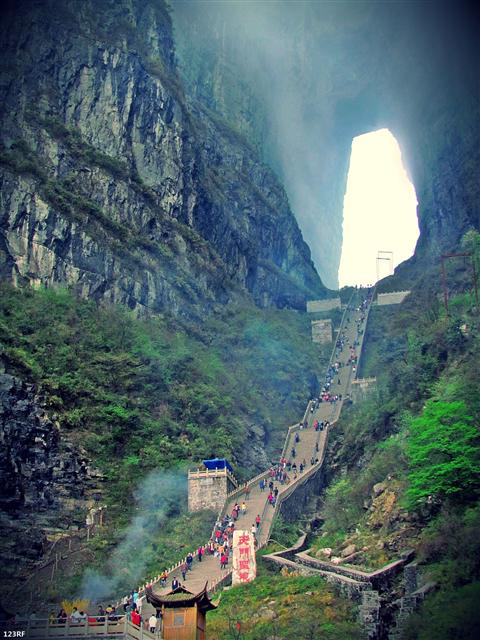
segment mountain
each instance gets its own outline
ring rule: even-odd
[[[465,1],[411,2],[284,2],[280,0],[248,3],[172,1],[180,69],[189,93],[198,101],[220,112],[252,142],[281,178],[304,236],[315,239],[311,244],[313,259],[326,286],[336,288],[342,244],[343,199],[345,194],[352,138],[375,130],[388,127],[400,145],[403,162],[417,193],[420,236],[414,260],[399,270],[403,280],[390,285],[408,287],[432,265],[436,265],[440,253],[454,250],[467,229],[480,229],[478,170],[480,163],[480,99],[478,35],[479,14],[475,5]],[[366,226],[364,232],[376,233]]]
[[[66,285],[88,298],[123,304],[142,313],[148,311],[200,316],[218,304],[251,296],[259,306],[304,308],[306,297],[325,297],[326,291],[316,273],[281,184],[248,144],[218,117],[186,99],[176,69],[171,20],[163,0],[78,2],[50,1],[10,3],[2,11],[1,31],[2,63],[0,75],[1,169],[0,274],[16,283]]]

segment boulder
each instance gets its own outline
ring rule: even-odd
[[[354,544],[350,544],[342,550],[341,555],[342,558],[346,558],[346,557],[351,555],[356,552],[356,547]]]
[[[373,487],[373,492],[375,497],[379,496],[382,493],[387,489],[386,484],[383,482],[379,482],[381,483],[376,483]]]

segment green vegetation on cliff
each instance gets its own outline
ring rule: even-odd
[[[480,386],[480,323],[475,296],[471,289],[470,262],[452,266],[447,275],[450,290],[449,315],[445,313],[439,293],[431,285],[416,289],[403,304],[395,307],[372,309],[367,334],[366,351],[363,355],[362,375],[377,375],[377,389],[368,398],[345,410],[331,435],[327,460],[335,475],[324,495],[321,513],[324,520],[321,534],[313,542],[314,550],[331,547],[333,556],[340,555],[347,545],[355,544],[356,556],[351,562],[360,568],[374,569],[397,557],[402,550],[414,547],[421,570],[420,585],[433,580],[439,592],[427,598],[422,609],[412,622],[408,638],[470,637],[475,611],[472,607],[480,578],[480,547],[478,541],[480,482],[480,406],[478,390]],[[477,234],[471,231],[464,240],[478,259]],[[441,622],[430,624],[432,618]]]
[[[0,284],[0,356],[8,371],[36,385],[50,413],[57,416],[63,436],[78,445],[105,477],[104,498],[108,506],[108,529],[89,545],[97,564],[109,555],[113,546],[120,542],[135,505],[133,499],[143,478],[152,470],[176,469],[185,477],[187,467],[198,464],[205,457],[226,456],[233,462],[238,478],[250,477],[265,467],[282,446],[285,428],[300,418],[318,376],[326,366],[327,354],[311,342],[308,316],[294,311],[260,310],[253,306],[228,306],[205,320],[202,326],[178,318],[158,317],[143,320],[124,310],[78,299],[66,290],[41,289],[17,289],[6,283]],[[181,559],[194,543],[206,542],[213,523],[213,513],[198,521],[185,516],[186,492],[169,516],[170,523],[152,534],[145,544],[151,549],[142,579]],[[69,576],[72,590],[79,578]],[[132,581],[125,576],[125,586],[132,587]]]
[[[118,308],[99,307],[93,302],[80,301],[66,291],[17,289],[2,283],[0,301],[0,341],[3,357],[13,372],[20,372],[38,385],[51,409],[59,415],[62,428],[86,448],[93,460],[120,484],[128,483],[153,468],[169,468],[181,463],[196,462],[209,455],[226,455],[251,473],[268,459],[250,461],[249,466],[242,453],[249,425],[256,423],[270,435],[299,418],[317,376],[325,365],[325,355],[310,341],[308,321],[304,315],[295,312],[226,307],[222,313],[208,319],[202,328],[164,317],[141,320]],[[272,443],[273,450],[282,444]]]

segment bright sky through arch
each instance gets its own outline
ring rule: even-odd
[[[386,128],[353,138],[343,215],[343,243],[339,274],[339,286],[375,283],[377,276],[376,258],[378,251],[393,251],[394,266],[412,256],[419,233],[416,211],[417,200],[414,188],[407,175],[402,163],[399,145],[393,135]],[[387,261],[380,261],[380,278],[389,274]]]

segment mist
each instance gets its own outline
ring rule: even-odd
[[[145,478],[136,490],[134,498],[135,504],[134,514],[121,542],[114,550],[106,563],[104,573],[89,568],[84,574],[79,595],[91,601],[99,601],[108,597],[118,597],[138,587],[140,579],[144,578],[145,571],[152,558],[152,547],[150,543],[154,535],[159,532],[167,519],[179,513],[183,505],[187,504],[187,483],[185,471],[154,471]]]
[[[219,112],[254,144],[284,184],[291,206],[304,237],[310,247],[314,263],[325,285],[336,289],[342,245],[343,200],[346,190],[352,140],[356,137],[383,128],[388,128],[399,142],[406,169],[412,182],[421,173],[413,141],[404,137],[404,114],[397,110],[396,97],[406,100],[402,92],[415,90],[416,84],[434,77],[455,78],[464,73],[458,43],[474,41],[463,36],[468,20],[464,17],[466,2],[449,0],[434,2],[405,2],[296,0],[172,0],[173,18],[179,67],[190,94],[207,107]]]
[[[346,183],[337,177],[347,171],[349,150],[353,134],[338,136],[337,115],[333,112],[331,96],[348,99],[350,90],[344,85],[345,73],[338,74],[338,66],[344,67],[350,52],[355,46],[355,30],[368,16],[368,7],[359,2],[360,11],[352,3],[272,2],[219,2],[174,0],[172,4],[178,55],[181,69],[191,93],[208,105],[219,110],[257,145],[267,163],[272,167],[284,184],[292,209],[311,250],[313,260],[325,284],[333,288],[338,287],[338,271],[342,240],[342,203]],[[343,38],[336,28],[337,21],[347,28]],[[250,107],[247,114],[243,110],[246,103]],[[338,164],[332,162],[332,149]]]

